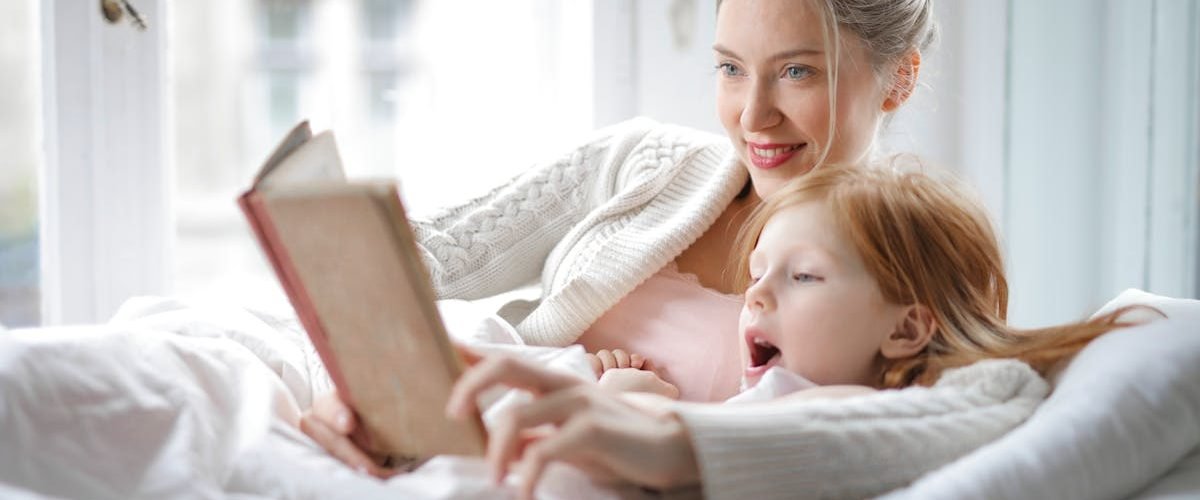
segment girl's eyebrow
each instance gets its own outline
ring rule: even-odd
[[[811,56],[822,55],[823,51],[816,48],[798,48],[777,53],[768,59],[772,61],[788,59],[803,56]],[[741,57],[731,50],[719,44],[714,44],[712,48],[715,51],[731,58],[741,60]]]

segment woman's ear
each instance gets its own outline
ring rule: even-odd
[[[907,307],[905,313],[897,324],[894,330],[883,341],[879,351],[886,359],[901,359],[911,357],[920,353],[931,340],[937,329],[937,322],[931,310],[925,306],[918,303]]]
[[[884,112],[893,112],[906,102],[915,89],[918,79],[921,57],[919,50],[914,49],[905,57],[898,64],[893,75],[891,86],[881,107]]]

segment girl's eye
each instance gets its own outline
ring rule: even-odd
[[[805,66],[788,66],[785,70],[785,74],[787,78],[795,80],[804,79],[813,74],[812,68]]]
[[[724,76],[728,76],[730,77],[739,75],[739,69],[730,62],[723,62],[716,65],[715,69],[720,72]]]
[[[749,285],[753,285],[757,283],[761,278],[760,277],[751,275],[749,278]]]
[[[798,282],[805,283],[820,281],[820,278],[812,274],[806,273],[797,273],[793,275],[793,280]]]

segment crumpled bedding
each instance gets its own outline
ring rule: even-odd
[[[317,355],[295,321],[228,306],[191,307],[171,300],[142,298],[128,301],[112,321],[103,325],[6,331],[0,338],[0,495],[45,498],[501,498],[512,496],[514,488],[493,485],[481,460],[455,457],[435,457],[413,472],[382,481],[356,473],[325,453],[295,427],[302,408],[332,387]],[[546,498],[626,498],[644,496],[640,490],[596,483],[571,467],[551,466],[538,494]],[[591,373],[581,349],[551,349],[527,347],[522,355],[538,357],[549,366]],[[473,324],[467,335],[476,340],[497,334],[488,321],[465,320],[462,305],[454,312],[462,323]],[[498,401],[485,415],[485,420],[502,406]],[[493,399],[520,397],[517,390]]]
[[[227,305],[189,305],[163,298],[130,299],[108,324],[0,332],[0,498],[508,498],[516,495],[512,484],[493,486],[480,459],[436,457],[413,472],[382,481],[358,474],[325,453],[295,427],[302,408],[333,387],[316,354],[295,319]],[[1144,303],[1160,308],[1171,320],[1114,333],[1088,347],[1055,382],[1056,391],[1029,421],[1004,437],[894,493],[895,498],[1049,498],[1122,497],[1161,498],[1199,495],[1200,401],[1196,375],[1200,360],[1200,301],[1162,298],[1131,290],[1109,304]],[[459,340],[485,350],[501,350],[585,377],[593,376],[580,348],[553,349],[522,346],[508,324],[468,302],[440,302],[447,329]],[[636,498],[653,496],[638,488],[599,483],[567,465],[552,465],[537,492],[541,498]],[[508,405],[526,396],[517,390],[486,394],[485,424]],[[803,388],[806,381],[781,375],[777,384],[758,384],[764,398]]]

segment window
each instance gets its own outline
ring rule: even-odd
[[[40,60],[38,24],[38,2],[34,0],[0,1],[0,71],[5,77],[0,79],[0,139],[0,151],[4,152],[0,164],[0,323],[8,327],[34,326],[40,322],[38,182],[40,132]]]
[[[349,176],[398,178],[409,212],[418,213],[478,194],[511,176],[592,128],[590,68],[591,58],[590,2],[465,0],[420,2],[403,0],[256,0],[240,2],[174,2],[169,10],[169,78],[174,136],[171,156],[176,172],[174,200],[176,225],[172,295],[195,298],[212,296],[246,305],[272,308],[281,304],[283,295],[234,201],[282,135],[300,119],[309,119],[315,131],[333,129]]]

